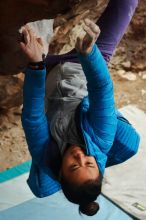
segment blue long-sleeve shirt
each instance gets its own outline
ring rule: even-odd
[[[80,107],[80,126],[86,145],[88,155],[94,156],[101,172],[103,173],[108,159],[108,153],[112,159],[108,164],[110,165],[116,164],[114,161],[114,154],[118,154],[115,147],[112,153],[112,147],[117,129],[117,113],[114,102],[113,85],[107,66],[101,54],[96,45],[94,46],[91,53],[86,56],[79,54],[78,55],[87,80],[88,97],[84,98]],[[22,123],[25,133],[28,145],[32,158],[32,167],[29,180],[28,182],[35,195],[41,197],[52,194],[61,188],[51,172],[51,169],[44,162],[44,157],[51,161],[52,160],[51,155],[53,150],[57,152],[57,148],[51,143],[53,142],[49,128],[49,122],[45,114],[44,105],[46,70],[32,70],[27,68],[24,84],[24,93],[22,117]],[[120,162],[132,156],[130,149],[126,148],[124,152],[126,152],[125,156]],[[137,151],[139,140],[137,133],[132,133],[137,139],[137,143],[135,144],[134,153]]]

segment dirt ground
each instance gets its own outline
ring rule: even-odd
[[[127,32],[117,49],[116,52],[109,65],[115,88],[115,97],[116,103],[118,108],[131,104],[136,106],[146,112],[146,64],[145,60],[146,54],[146,12],[145,10],[146,0],[141,0],[140,4],[131,24]],[[30,157],[25,139],[24,133],[22,129],[20,118],[21,110],[22,106],[18,109],[12,110],[15,114],[11,115],[12,118],[12,123],[5,127],[0,129],[0,171],[4,170],[21,163],[31,158]]]

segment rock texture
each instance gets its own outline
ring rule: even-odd
[[[52,0],[54,1],[48,0],[16,0],[10,1],[12,0],[7,0],[5,1],[0,1],[0,37],[0,73],[3,74],[16,74],[18,73],[24,68],[25,60],[19,48],[19,45],[20,35],[18,31],[22,25],[26,24],[26,23],[34,21],[44,19],[48,19],[57,16],[58,13],[62,13],[66,11],[71,7],[70,5],[70,1],[68,0]]]
[[[79,19],[75,19],[75,22],[69,22],[67,26],[66,23],[76,16],[81,14],[90,9],[94,9],[92,11],[92,15],[95,9],[98,5],[96,0],[58,0],[26,0],[8,0],[4,1],[0,1],[0,43],[0,74],[16,74],[22,71],[26,65],[26,61],[24,56],[21,52],[19,47],[20,35],[18,31],[23,25],[29,22],[45,19],[56,18],[54,25],[54,27],[61,25],[63,25],[63,31],[58,33],[62,36],[58,37],[64,37],[68,28],[73,26],[71,24],[75,25],[79,21],[80,17],[78,17]]]
[[[77,36],[83,34],[80,22],[84,17],[88,17],[95,21],[96,21],[108,3],[108,0],[55,0],[51,2],[50,0],[13,0],[0,1],[0,46],[0,117],[1,127],[3,123],[3,115],[7,116],[13,107],[14,108],[22,105],[22,95],[23,75],[18,74],[23,71],[27,63],[26,59],[19,48],[20,35],[19,30],[26,22],[38,33],[36,34],[43,38],[46,44],[46,54],[48,51],[48,45],[50,42],[50,49],[49,53],[54,54],[58,54],[67,52],[73,48]],[[110,67],[113,72],[116,71],[121,79],[130,80],[137,80],[136,74],[138,73],[144,81],[146,70],[146,64],[145,60],[146,54],[146,15],[145,8],[146,0],[141,0],[135,16],[131,24],[125,37],[119,47],[115,56],[110,63]],[[125,74],[120,74],[122,70]]]
[[[103,5],[106,5],[107,0],[58,0],[20,0],[8,0],[4,1],[0,1],[0,21],[0,75],[0,105],[1,125],[2,123],[2,116],[4,113],[8,114],[9,109],[22,105],[22,87],[23,77],[17,81],[17,74],[24,71],[27,64],[26,58],[21,51],[19,45],[21,38],[20,32],[23,25],[27,23],[36,31],[38,36],[41,36],[44,40],[46,47],[46,54],[48,51],[48,45],[50,41],[51,43],[50,49],[51,47],[50,53],[55,54],[64,53],[71,49],[74,45],[75,40],[76,36],[74,36],[72,29],[74,29],[79,23],[81,19],[87,16],[95,20],[103,8]]]

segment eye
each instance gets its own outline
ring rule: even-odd
[[[85,163],[88,165],[93,165],[93,163],[88,161],[88,162]]]
[[[77,166],[75,163],[73,166],[72,164],[72,168],[78,167]]]
[[[76,169],[78,166],[79,165],[73,164],[71,167],[72,170]]]
[[[90,167],[94,167],[94,164],[93,163],[88,161],[87,163],[86,161],[86,166]]]

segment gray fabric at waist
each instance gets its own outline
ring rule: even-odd
[[[67,62],[63,64],[59,64],[53,68],[50,72],[47,77],[46,84],[46,98],[45,102],[46,106],[46,113],[48,117],[49,121],[51,134],[57,143],[62,155],[68,143],[73,144],[77,144],[83,146],[83,143],[81,139],[79,134],[78,134],[75,122],[75,111],[77,107],[80,103],[83,97],[88,95],[86,84],[87,84],[85,76],[81,66],[81,64]]]

